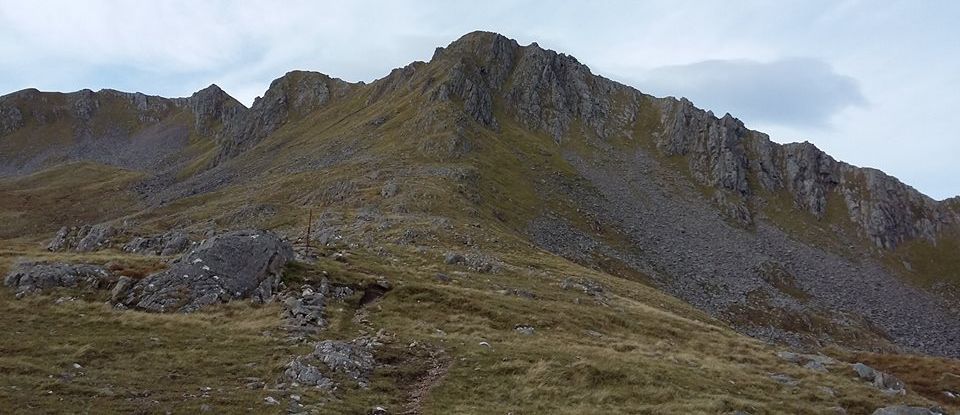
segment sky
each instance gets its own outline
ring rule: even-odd
[[[296,1],[99,1],[0,0],[0,95],[26,88],[54,91],[107,88],[173,97],[185,96],[214,83],[247,105],[265,91],[270,81],[293,69],[318,71],[350,81],[369,82],[415,60],[427,61],[436,49],[473,30],[488,30],[575,56],[594,72],[657,96],[683,96],[720,116],[728,112],[778,142],[810,141],[841,161],[884,170],[938,200],[960,194],[960,23],[960,1],[815,1],[519,1]]]

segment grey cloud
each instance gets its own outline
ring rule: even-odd
[[[687,97],[699,106],[720,114],[727,112],[750,122],[779,124],[784,126],[825,128],[829,126],[831,116],[848,106],[861,106],[867,104],[854,78],[838,74],[827,64],[819,60],[806,58],[793,58],[766,63],[748,60],[710,60],[684,65],[659,67],[647,73],[645,77],[637,82],[642,91],[656,95],[667,95]]]

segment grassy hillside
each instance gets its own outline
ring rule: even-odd
[[[502,255],[505,271],[486,275],[442,263],[439,252],[415,252],[395,246],[387,254],[333,247],[348,254],[348,263],[324,259],[314,265],[301,264],[288,271],[290,285],[316,280],[324,270],[333,280],[348,283],[386,276],[395,287],[378,304],[359,313],[354,297],[328,308],[331,324],[321,337],[347,339],[385,329],[385,343],[377,352],[378,365],[368,390],[347,386],[330,395],[309,390],[296,392],[309,407],[324,413],[365,413],[375,406],[385,406],[394,413],[679,413],[723,413],[742,409],[751,413],[827,413],[832,406],[843,406],[850,414],[869,413],[880,404],[898,402],[926,403],[921,395],[887,396],[853,377],[850,369],[841,363],[820,374],[777,358],[778,348],[744,337],[675,299],[640,284],[586,269],[545,253],[527,252]],[[96,293],[64,292],[21,300],[0,295],[0,328],[11,335],[2,347],[0,406],[20,412],[75,410],[103,413],[157,412],[194,413],[206,404],[216,413],[284,412],[290,394],[274,388],[285,362],[306,347],[285,340],[275,304],[258,307],[237,303],[188,315],[160,315],[110,309]],[[15,257],[31,256],[147,266],[140,257],[108,252],[85,255],[45,254],[20,244],[18,249],[4,249],[0,268],[7,268]],[[602,285],[602,294],[592,294],[564,283],[565,279]],[[770,376],[781,373],[800,381],[797,386],[783,385]],[[533,335],[523,335],[514,329],[518,324],[534,327]],[[265,405],[267,396],[281,400],[282,406]],[[885,356],[886,366],[895,367],[896,356]],[[927,391],[924,379],[917,378],[917,390]],[[438,272],[450,276],[448,283],[435,279]],[[266,386],[246,386],[260,379]]]

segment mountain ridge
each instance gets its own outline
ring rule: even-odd
[[[263,223],[291,228],[300,220],[297,206],[319,203],[366,211],[370,202],[393,214],[423,221],[418,215],[495,223],[551,252],[594,267],[647,277],[669,292],[730,321],[755,317],[750,300],[761,295],[788,317],[811,320],[824,310],[869,314],[897,343],[941,354],[959,353],[950,343],[960,330],[939,321],[922,321],[921,314],[951,316],[938,298],[893,277],[946,283],[960,279],[959,270],[938,258],[952,253],[960,217],[956,202],[933,200],[882,171],[841,163],[809,143],[777,144],[729,114],[719,118],[684,99],[652,97],[626,85],[595,75],[575,58],[488,32],[473,32],[436,51],[429,62],[414,62],[370,83],[350,83],[316,72],[292,71],[275,80],[248,109],[214,84],[186,98],[170,99],[109,91],[64,94],[24,91],[0,97],[0,174],[15,178],[69,161],[91,161],[148,173],[136,186],[146,213],[128,213],[152,221],[182,223],[189,217],[203,217],[190,200],[220,201],[217,219],[233,225],[273,217]],[[884,308],[832,295],[822,282],[829,277],[855,280],[842,293],[852,296],[873,284],[908,298],[923,299],[919,304]],[[743,330],[759,336],[800,342],[794,334],[763,332],[764,321],[749,320]],[[824,298],[816,307],[790,295],[790,283]],[[904,328],[897,319],[903,313],[925,325],[921,335]],[[715,257],[715,252],[730,252],[729,244],[740,245],[733,261]],[[731,296],[710,296],[711,284],[728,287]],[[393,186],[408,186],[418,190],[392,198]],[[700,245],[686,230],[715,238]],[[833,271],[815,267],[817,261],[853,271]],[[845,321],[868,332],[871,322]],[[882,294],[860,295],[877,304]],[[683,211],[695,212],[686,218],[670,217]],[[414,230],[398,240],[417,240]],[[28,104],[54,104],[34,111]],[[631,181],[615,181],[614,176],[631,177]],[[289,200],[287,207],[270,200]],[[702,277],[716,273],[717,282]]]

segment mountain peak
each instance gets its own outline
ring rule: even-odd
[[[610,92],[617,90],[628,90],[624,86],[592,74],[589,68],[571,56],[542,48],[535,43],[525,46],[519,45],[517,41],[496,33],[478,31],[466,34],[445,48],[438,48],[431,63],[450,65],[450,75],[446,91],[463,101],[468,113],[480,124],[496,129],[499,123],[493,117],[492,103],[498,100],[508,107],[509,112],[525,127],[545,132],[559,142],[568,134],[573,120],[582,117],[586,127],[597,135],[603,136],[606,116],[613,104]]]

